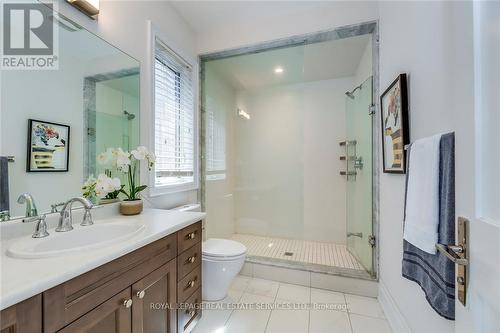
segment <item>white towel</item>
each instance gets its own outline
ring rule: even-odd
[[[436,250],[435,246],[438,241],[439,213],[439,168],[440,142],[442,134],[418,140],[411,145],[410,152],[407,187],[405,220],[404,229],[404,239],[415,246],[424,251],[431,254],[435,254]]]

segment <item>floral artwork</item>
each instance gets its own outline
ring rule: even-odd
[[[29,122],[28,149],[27,172],[47,172],[68,171],[69,159],[69,148],[70,126],[59,124],[49,122],[30,119]]]
[[[383,171],[386,173],[405,173],[405,169],[406,159],[404,147],[409,143],[409,136],[407,95],[406,78],[406,74],[400,74],[398,77],[381,96],[382,135]]]

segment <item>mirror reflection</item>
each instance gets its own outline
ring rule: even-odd
[[[58,209],[57,205],[73,197],[82,195],[82,185],[91,176],[106,173],[113,177],[123,177],[97,161],[99,155],[112,148],[128,151],[137,148],[139,141],[139,102],[140,74],[138,61],[61,15],[53,14],[53,22],[59,43],[58,70],[4,70],[1,75],[0,154],[5,158],[0,159],[0,210],[12,218],[54,211]]]

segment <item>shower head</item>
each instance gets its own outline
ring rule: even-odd
[[[129,111],[124,110],[123,112],[125,116],[128,119],[126,120],[131,120],[135,119],[135,115],[128,112]]]
[[[356,86],[352,91],[349,91],[345,93],[346,95],[347,96],[352,99],[355,99],[354,92],[359,89],[361,90],[362,86],[363,85],[358,85],[360,86]]]
[[[353,93],[348,91],[348,92],[345,93],[345,95],[352,99],[354,99],[355,98]]]

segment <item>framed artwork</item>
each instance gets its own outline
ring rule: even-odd
[[[383,165],[383,169],[384,173],[405,173],[406,161],[406,153],[404,148],[409,142],[408,107],[407,84],[407,78],[406,74],[400,74],[383,93],[380,98],[381,112],[381,122]]]
[[[69,164],[69,150],[70,126],[44,121],[29,119],[28,134],[27,172],[67,172]]]

